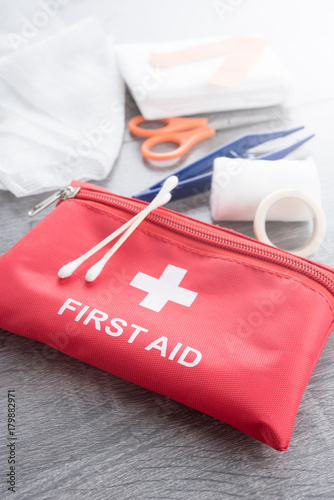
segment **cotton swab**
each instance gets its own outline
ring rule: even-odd
[[[152,211],[156,208],[165,204],[169,202],[171,198],[171,194],[170,191],[175,188],[178,182],[178,178],[176,176],[172,176],[166,180],[162,188],[158,194],[150,204],[140,213],[140,217],[136,220],[133,223],[123,235],[115,244],[105,255],[104,257],[89,269],[86,275],[86,280],[90,282],[95,280],[102,270],[108,261],[132,233],[148,215]]]
[[[152,210],[169,202],[171,198],[171,193],[166,193],[160,200],[156,200],[156,203],[151,202],[151,209],[144,213],[145,211],[140,213],[141,217],[140,217],[135,221],[133,223],[123,235],[115,244],[105,255],[102,259],[92,266],[88,271],[86,275],[86,280],[90,282],[94,281],[98,276],[108,261],[132,233],[140,224]]]
[[[150,204],[143,210],[115,231],[83,255],[76,259],[65,265],[59,270],[58,275],[61,278],[69,277],[80,265],[106,245],[113,240],[126,231],[127,231],[123,236],[109,251],[105,256],[88,271],[86,277],[87,281],[93,281],[99,275],[107,261],[116,251],[152,210],[167,203],[171,197],[170,191],[171,191],[178,185],[178,178],[175,176],[170,176],[164,183],[160,191]],[[134,226],[131,231],[132,226]]]
[[[135,219],[139,217],[141,212],[136,215],[136,216],[132,218],[118,229],[103,240],[80,257],[72,261],[65,265],[59,270],[58,275],[61,278],[65,278],[71,276],[74,271],[84,262],[93,255],[110,242],[112,241],[125,231],[129,227],[131,226]]]

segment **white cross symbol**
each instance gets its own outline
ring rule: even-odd
[[[189,308],[197,296],[197,293],[178,286],[188,271],[172,265],[168,265],[160,277],[161,278],[155,278],[140,272],[139,271],[130,284],[130,285],[146,292],[148,292],[148,294],[140,304],[142,306],[157,312],[160,312],[165,305],[169,301],[180,304]]]

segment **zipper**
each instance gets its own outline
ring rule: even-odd
[[[31,210],[28,213],[29,216],[32,217],[36,215],[49,206],[54,203],[58,201],[67,199],[75,197],[81,189],[80,187],[67,186],[67,187],[59,190],[54,194],[44,200],[38,204]]]
[[[276,264],[295,271],[310,278],[323,286],[334,296],[334,271],[326,271],[315,264],[281,250],[273,248],[257,242],[251,245],[251,241],[247,236],[239,235],[234,237],[232,231],[221,229],[219,230],[225,233],[224,237],[217,233],[212,233],[186,223],[174,220],[171,217],[158,215],[157,213],[151,213],[148,217],[148,219],[177,232],[200,239],[207,242],[208,240],[215,245],[230,250],[232,249],[238,253]],[[120,207],[132,213],[140,212],[142,209],[127,201],[108,195],[97,192],[91,191],[79,187],[67,186],[34,207],[29,213],[30,216],[34,216],[41,211],[55,202],[73,198],[85,200],[95,200],[109,206]],[[182,213],[177,215],[182,218]]]

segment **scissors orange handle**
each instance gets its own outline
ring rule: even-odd
[[[141,150],[142,153],[145,158],[155,160],[168,160],[177,158],[185,154],[192,146],[201,141],[214,135],[215,135],[215,129],[205,126],[184,132],[173,132],[157,135],[146,139],[142,145]],[[152,146],[162,143],[167,143],[168,141],[180,145],[171,151],[160,153],[152,151]]]
[[[128,125],[130,132],[137,136],[144,137],[150,137],[157,136],[168,133],[184,131],[206,126],[208,122],[208,118],[189,118],[175,117],[163,119],[155,120],[147,120],[141,115],[136,116],[130,120]],[[149,129],[138,126],[143,123],[149,123],[151,122],[160,122],[166,125],[161,127],[153,129]]]

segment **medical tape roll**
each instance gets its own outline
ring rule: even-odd
[[[239,221],[253,221],[258,207],[264,198],[271,193],[280,189],[294,189],[305,193],[321,204],[321,189],[316,165],[311,157],[305,160],[286,160],[268,161],[221,157],[216,159],[214,163],[210,202],[212,218],[216,220]],[[286,198],[273,205],[267,214],[267,220],[274,221],[308,221],[312,218],[306,206],[297,199]]]
[[[293,189],[280,189],[271,193],[264,198],[259,205],[256,212],[253,226],[255,235],[258,240],[269,245],[275,246],[268,237],[266,230],[266,224],[267,214],[270,209],[277,201],[281,201],[283,199],[298,199],[307,206],[313,221],[313,229],[310,239],[302,246],[290,251],[292,253],[301,257],[307,257],[315,251],[322,242],[326,232],[326,220],[325,215],[321,207],[316,200],[304,192]]]

